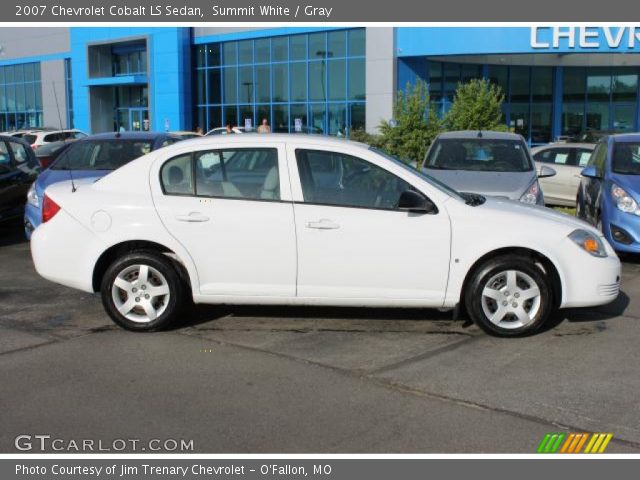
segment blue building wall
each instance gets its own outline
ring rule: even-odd
[[[160,28],[148,27],[92,27],[88,28],[74,27],[71,31],[71,58],[73,65],[73,98],[75,127],[82,130],[90,131],[90,113],[89,86],[95,83],[88,76],[87,44],[98,42],[118,41],[132,37],[146,37],[150,60],[149,71],[149,105],[152,130],[163,131],[167,120],[170,130],[177,130],[190,125],[192,103],[191,94],[191,65],[190,56],[191,34],[189,28],[179,27],[164,27]],[[126,82],[125,78],[111,81],[112,86],[118,82]]]

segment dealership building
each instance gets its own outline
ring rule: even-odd
[[[492,27],[323,27],[249,28],[227,27],[141,27],[1,28],[0,33],[0,131],[39,127],[73,127],[92,133],[122,130],[206,130],[230,123],[254,128],[265,117],[274,131],[289,132],[299,131],[348,136],[354,128],[375,132],[381,120],[391,120],[396,90],[421,80],[428,84],[432,102],[441,116],[449,110],[458,83],[474,78],[487,78],[501,86],[505,94],[503,109],[505,123],[533,144],[547,143],[559,137],[589,131],[637,131],[639,126],[640,27],[542,26]]]

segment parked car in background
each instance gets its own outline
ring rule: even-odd
[[[88,134],[79,130],[73,129],[69,129],[65,130],[40,130],[27,132],[21,137],[25,140],[30,143],[32,149],[36,150],[36,149],[45,144],[59,141],[63,141],[73,139],[80,139],[86,137]]]
[[[155,150],[182,140],[179,136],[166,133],[140,132],[124,132],[122,133],[105,133],[85,137],[72,143],[59,155],[50,167],[42,172],[29,190],[25,210],[24,221],[26,238],[30,238],[31,233],[42,222],[42,200],[44,190],[51,184],[65,180],[96,179],[106,175],[116,169],[136,158]]]
[[[461,192],[467,192],[520,201],[526,203],[544,205],[544,196],[537,179],[555,175],[555,171],[546,165],[538,173],[530,156],[528,147],[522,136],[511,133],[484,131],[458,131],[440,134],[431,145],[427,153],[423,168],[427,174]]]
[[[640,253],[640,134],[620,134],[606,137],[599,141],[591,157],[588,165],[582,172],[582,178],[578,191],[577,216],[597,226],[615,249],[621,252]]]
[[[42,169],[48,168],[58,155],[60,155],[68,146],[72,144],[75,140],[71,139],[72,140],[60,141],[54,142],[46,144],[40,147],[35,151],[36,157],[38,160]]]
[[[8,136],[0,136],[0,222],[22,217],[24,213],[24,205],[27,192],[40,171],[38,162],[29,144],[20,138]]]
[[[182,302],[191,297],[196,303],[316,305],[453,308],[462,303],[473,320],[488,333],[505,336],[529,335],[542,327],[556,307],[583,307],[608,303],[618,296],[621,264],[610,246],[593,227],[568,215],[522,203],[458,193],[392,157],[360,143],[311,135],[272,134],[207,137],[176,144],[135,160],[97,182],[79,185],[74,193],[69,182],[50,186],[44,194],[45,222],[32,234],[31,251],[38,274],[52,281],[88,292],[101,292],[104,307],[113,320],[122,327],[138,331],[161,329],[179,319]]]
[[[186,140],[186,139],[197,138],[204,136],[200,133],[199,133],[191,131],[172,131],[171,134],[180,136],[181,137]]]
[[[556,172],[555,176],[540,179],[540,183],[546,204],[551,205],[572,207],[576,205],[577,194],[581,177],[580,173],[587,164],[596,144],[582,143],[556,143],[532,148],[531,152],[539,172],[545,166],[551,166]]]
[[[228,134],[226,127],[219,127],[208,131],[205,135],[206,136],[217,135],[224,135]],[[247,133],[245,128],[244,127],[240,127],[234,126],[232,129],[233,133],[242,134]]]

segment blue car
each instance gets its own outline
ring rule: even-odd
[[[121,133],[108,133],[92,135],[76,141],[65,149],[45,171],[40,174],[28,191],[24,217],[25,234],[28,240],[33,231],[41,223],[42,215],[42,200],[45,189],[51,184],[72,179],[76,180],[88,178],[98,179],[125,164],[156,149],[169,145],[182,140],[180,136],[168,133],[138,132],[125,132]]]
[[[590,158],[588,165],[581,173],[582,177],[577,196],[577,216],[598,227],[616,251],[627,253],[640,253],[640,134],[620,134],[607,137],[600,140]]]

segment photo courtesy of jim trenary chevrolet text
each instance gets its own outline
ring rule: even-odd
[[[18,1],[0,5],[0,480],[132,480],[137,479],[318,480],[458,478],[631,478],[640,457],[640,14],[621,0],[581,2],[436,1],[158,0]]]

